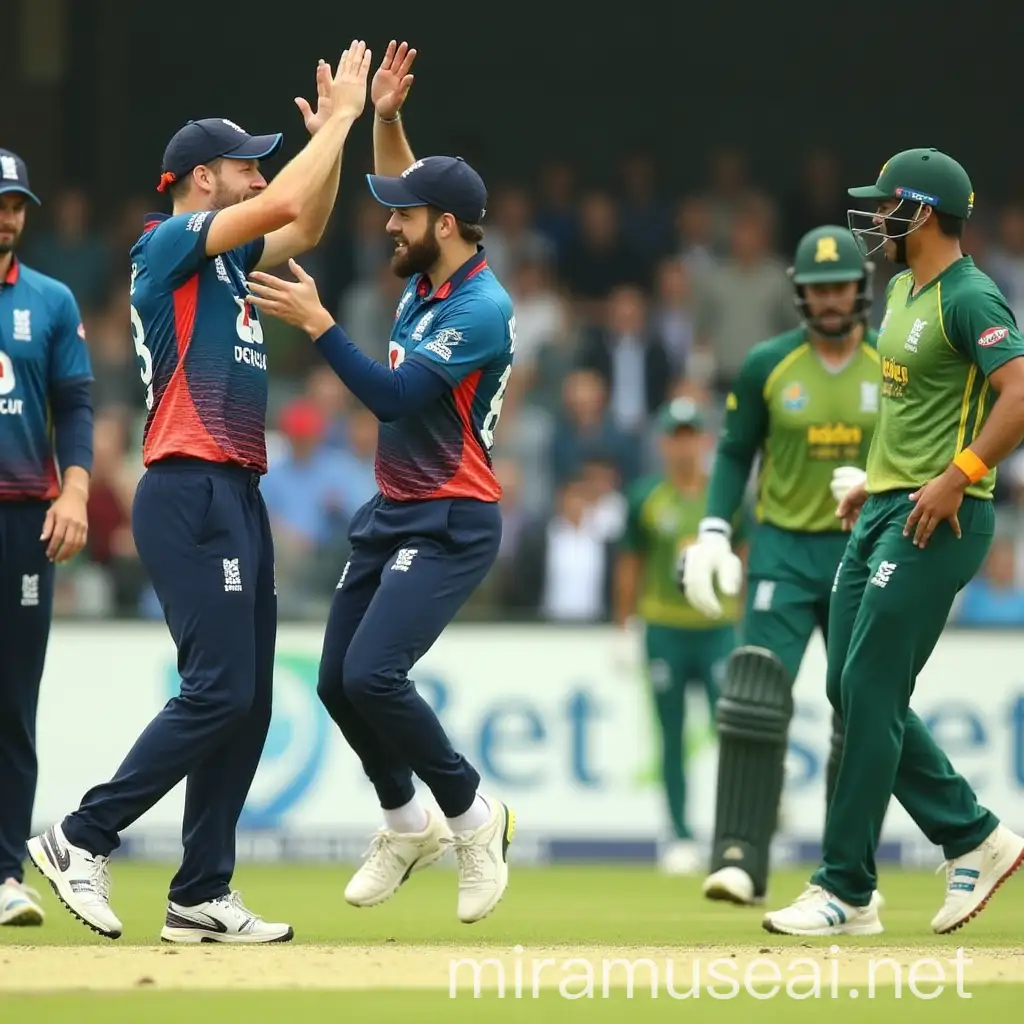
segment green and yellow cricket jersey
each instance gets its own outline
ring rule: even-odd
[[[829,486],[834,469],[846,465],[865,467],[878,413],[880,376],[875,332],[870,330],[848,361],[836,370],[821,361],[804,327],[757,344],[748,355],[726,403],[726,415],[709,490],[708,515],[730,521],[741,503],[755,456],[762,456],[757,479],[756,520],[791,532],[834,533],[843,530]]]
[[[680,551],[696,540],[698,524],[706,514],[706,490],[694,495],[683,494],[661,475],[639,480],[627,493],[628,513],[620,548],[640,556],[642,563],[641,589],[637,613],[642,620],[652,625],[701,630],[735,623],[739,620],[741,609],[738,599],[726,597],[721,600],[723,614],[720,619],[709,619],[690,605],[679,588],[676,569]],[[745,534],[742,508],[734,517],[734,544],[741,543]]]
[[[879,334],[878,351],[881,358],[881,399],[879,421],[867,460],[868,490],[872,493],[917,488],[943,473],[958,453],[975,439],[986,421],[994,399],[987,377],[1010,359],[1024,355],[1024,343],[1012,313],[995,283],[975,265],[971,257],[963,256],[913,296],[914,278],[909,270],[895,277],[887,287],[886,308]],[[996,474],[995,469],[965,490],[967,495],[984,499],[992,498]]]

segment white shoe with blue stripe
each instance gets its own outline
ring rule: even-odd
[[[945,934],[955,931],[979,914],[984,909],[992,895],[1024,862],[1024,839],[1000,824],[978,848],[963,856],[944,863],[939,869],[946,872],[946,897],[943,905],[932,921],[932,928],[936,933]]]
[[[765,930],[772,933],[804,936],[875,935],[884,932],[878,912],[883,900],[876,892],[867,906],[855,907],[819,886],[811,885],[789,907],[765,914],[762,924]]]
[[[13,926],[37,926],[42,924],[45,917],[39,892],[12,878],[0,883],[0,925]]]

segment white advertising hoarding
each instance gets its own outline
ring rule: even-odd
[[[455,745],[478,767],[485,787],[513,804],[523,836],[579,851],[600,840],[648,843],[666,835],[666,817],[654,774],[658,753],[649,699],[642,679],[618,668],[608,631],[464,625],[450,628],[412,673],[419,690],[439,714]],[[162,625],[78,625],[58,623],[53,631],[37,721],[40,775],[34,818],[42,826],[73,809],[87,787],[108,779],[144,727],[178,688],[174,649]],[[247,834],[290,839],[294,850],[333,837],[361,844],[381,822],[374,795],[355,758],[317,699],[316,686],[322,627],[283,626],[279,631],[273,724],[241,825]],[[1013,827],[1024,828],[1024,639],[1013,633],[951,632],[944,636],[919,682],[912,704],[985,803]],[[831,713],[824,695],[824,650],[816,638],[806,656],[796,687],[797,709],[791,728],[781,837],[784,842],[815,842],[820,838]],[[702,697],[695,690],[690,701],[688,789],[690,823],[699,837],[707,837],[713,823],[716,753]],[[126,833],[140,851],[149,836],[178,837],[184,788],[182,783]],[[887,819],[882,840],[919,840],[919,832],[895,801]]]

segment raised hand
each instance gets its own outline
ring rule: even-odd
[[[305,331],[313,338],[317,338],[333,325],[333,319],[321,304],[315,281],[293,258],[287,263],[296,280],[291,282],[263,272],[253,271],[248,282],[250,300],[258,309]]]
[[[305,125],[311,136],[316,134],[330,116],[334,109],[334,97],[332,87],[333,77],[330,65],[321,58],[316,70],[317,107],[315,113],[308,102],[302,97],[295,97],[294,101],[302,114]]]
[[[392,120],[397,116],[406,99],[414,80],[410,71],[417,54],[416,50],[410,48],[405,41],[398,45],[393,39],[389,44],[383,60],[373,78],[371,86],[371,98],[378,116],[386,120]]]
[[[332,81],[332,100],[335,113],[342,116],[356,118],[361,114],[365,106],[369,69],[373,54],[362,40],[353,40],[348,49],[344,51],[339,62],[338,69]]]

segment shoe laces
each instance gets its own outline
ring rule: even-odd
[[[485,868],[487,861],[486,849],[471,838],[456,835],[442,837],[440,842],[453,848],[459,874],[462,881],[475,882],[482,882],[487,879]]]
[[[365,860],[363,869],[383,877],[387,876],[397,869],[404,869],[405,865],[398,856],[394,848],[391,831],[385,827],[377,830],[364,854]]]
[[[821,886],[815,885],[809,885],[797,898],[793,905],[806,903],[823,899],[829,899],[829,894]]]
[[[97,855],[93,857],[89,878],[94,893],[105,902],[109,902],[111,883],[109,871],[109,861],[107,857]]]
[[[262,918],[248,909],[243,902],[241,891],[233,890],[228,894],[218,899],[214,902],[222,903],[229,907],[238,911],[254,919],[254,921],[261,921]]]

